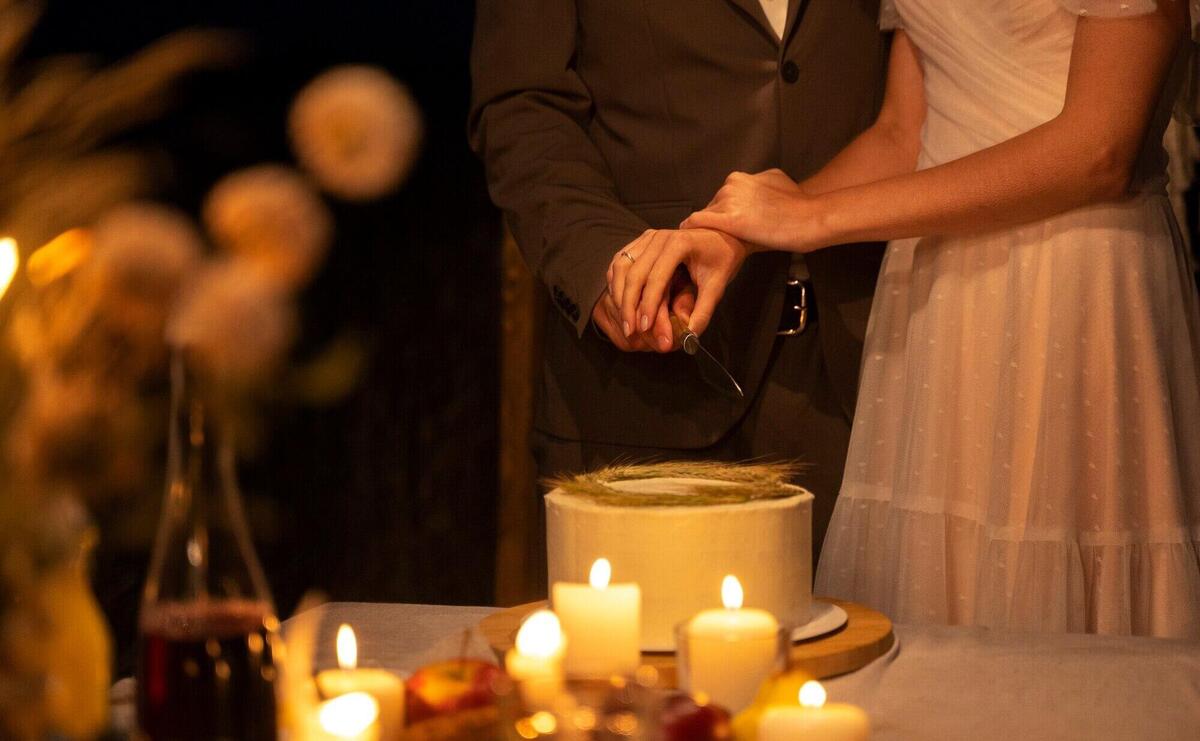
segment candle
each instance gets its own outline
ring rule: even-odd
[[[681,626],[680,649],[685,652],[684,689],[693,693],[703,692],[715,703],[735,713],[749,705],[761,684],[780,664],[780,627],[775,617],[766,611],[742,607],[743,593],[740,583],[734,576],[726,576],[722,585],[723,608],[703,611]]]
[[[641,591],[636,584],[610,584],[612,570],[609,560],[602,558],[595,561],[590,571],[589,584],[554,583],[552,593],[553,609],[560,619],[564,632],[570,639],[564,658],[564,670],[569,677],[607,678],[614,675],[633,675],[640,663],[640,619]]]
[[[317,718],[320,734],[335,739],[346,739],[356,741],[376,741],[380,736],[380,727],[377,721],[380,709],[377,701],[373,696],[363,692],[352,692],[322,703],[317,709]]]
[[[548,610],[539,610],[527,617],[517,633],[515,647],[507,652],[504,665],[510,677],[521,684],[521,693],[527,703],[540,707],[548,706],[558,694],[562,678],[562,662],[567,643],[558,618],[555,613]]]
[[[826,692],[818,681],[808,681],[799,689],[799,706],[774,706],[767,709],[760,718],[757,733],[757,741],[789,741],[800,738],[809,738],[821,741],[867,741],[870,733],[869,719],[860,708],[848,704],[838,703],[826,704]]]
[[[400,734],[404,721],[404,684],[398,676],[384,669],[362,668],[357,667],[357,641],[353,630],[349,625],[343,624],[338,629],[336,643],[339,669],[321,671],[315,679],[321,695],[326,698],[334,698],[353,693],[365,693],[374,698],[378,706],[380,732],[385,739]]]
[[[19,260],[19,254],[16,241],[9,237],[2,237],[0,241],[0,299],[5,294],[17,271]]]

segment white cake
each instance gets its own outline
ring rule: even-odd
[[[549,582],[587,582],[592,563],[601,556],[611,561],[613,582],[636,582],[642,589],[642,649],[648,651],[674,651],[674,627],[703,609],[721,606],[721,581],[726,574],[735,575],[743,584],[746,605],[771,611],[783,625],[794,627],[807,623],[811,607],[811,493],[793,486],[796,495],[731,504],[688,506],[611,506],[557,488],[546,496],[548,567]],[[611,487],[635,494],[668,494],[684,496],[698,484],[713,485],[719,482],[690,479],[648,479],[611,483]]]

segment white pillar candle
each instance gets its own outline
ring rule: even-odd
[[[344,623],[339,628],[336,639],[339,668],[318,672],[316,682],[321,697],[328,699],[358,692],[366,693],[374,698],[378,705],[379,727],[383,737],[388,738],[401,732],[404,722],[404,684],[400,677],[384,669],[362,668],[357,667],[357,642],[353,629]]]
[[[799,694],[800,706],[773,706],[765,710],[759,721],[757,732],[757,741],[791,741],[802,738],[817,741],[867,741],[870,734],[869,718],[861,709],[852,705],[840,703],[825,704],[826,695],[823,687],[817,681],[809,681],[802,686]]]
[[[539,610],[526,618],[516,636],[515,647],[507,652],[505,659],[505,667],[509,676],[521,685],[522,696],[528,704],[539,707],[548,706],[558,693],[562,679],[562,660],[568,643],[562,632],[560,621],[553,611]]]
[[[722,586],[723,609],[705,610],[695,616],[685,625],[681,639],[687,641],[687,667],[684,690],[694,693],[704,692],[715,703],[735,713],[743,709],[751,703],[761,684],[777,667],[779,656],[779,624],[775,617],[766,611],[742,607],[743,595],[740,583],[735,577],[726,576]]]
[[[353,741],[377,741],[380,737],[380,727],[378,723],[379,706],[374,697],[362,692],[352,692],[325,702],[317,707],[317,726],[314,733],[310,734],[310,741],[321,739],[331,739]]]
[[[564,657],[564,670],[567,676],[585,678],[607,678],[614,675],[633,675],[640,663],[640,630],[641,592],[637,584],[610,584],[611,566],[607,559],[600,558],[592,565],[588,584],[557,582],[552,587],[552,608],[560,619],[564,633],[570,639]]]

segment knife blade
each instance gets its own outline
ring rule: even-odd
[[[712,387],[728,397],[739,400],[744,399],[744,394],[739,384],[722,364],[702,345],[698,336],[688,328],[687,324],[675,314],[671,314],[670,319],[676,340],[681,346],[685,353],[695,358],[701,378]]]

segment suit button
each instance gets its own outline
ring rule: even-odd
[[[785,82],[792,84],[798,80],[800,71],[798,66],[794,61],[788,60],[780,68],[781,75]]]

